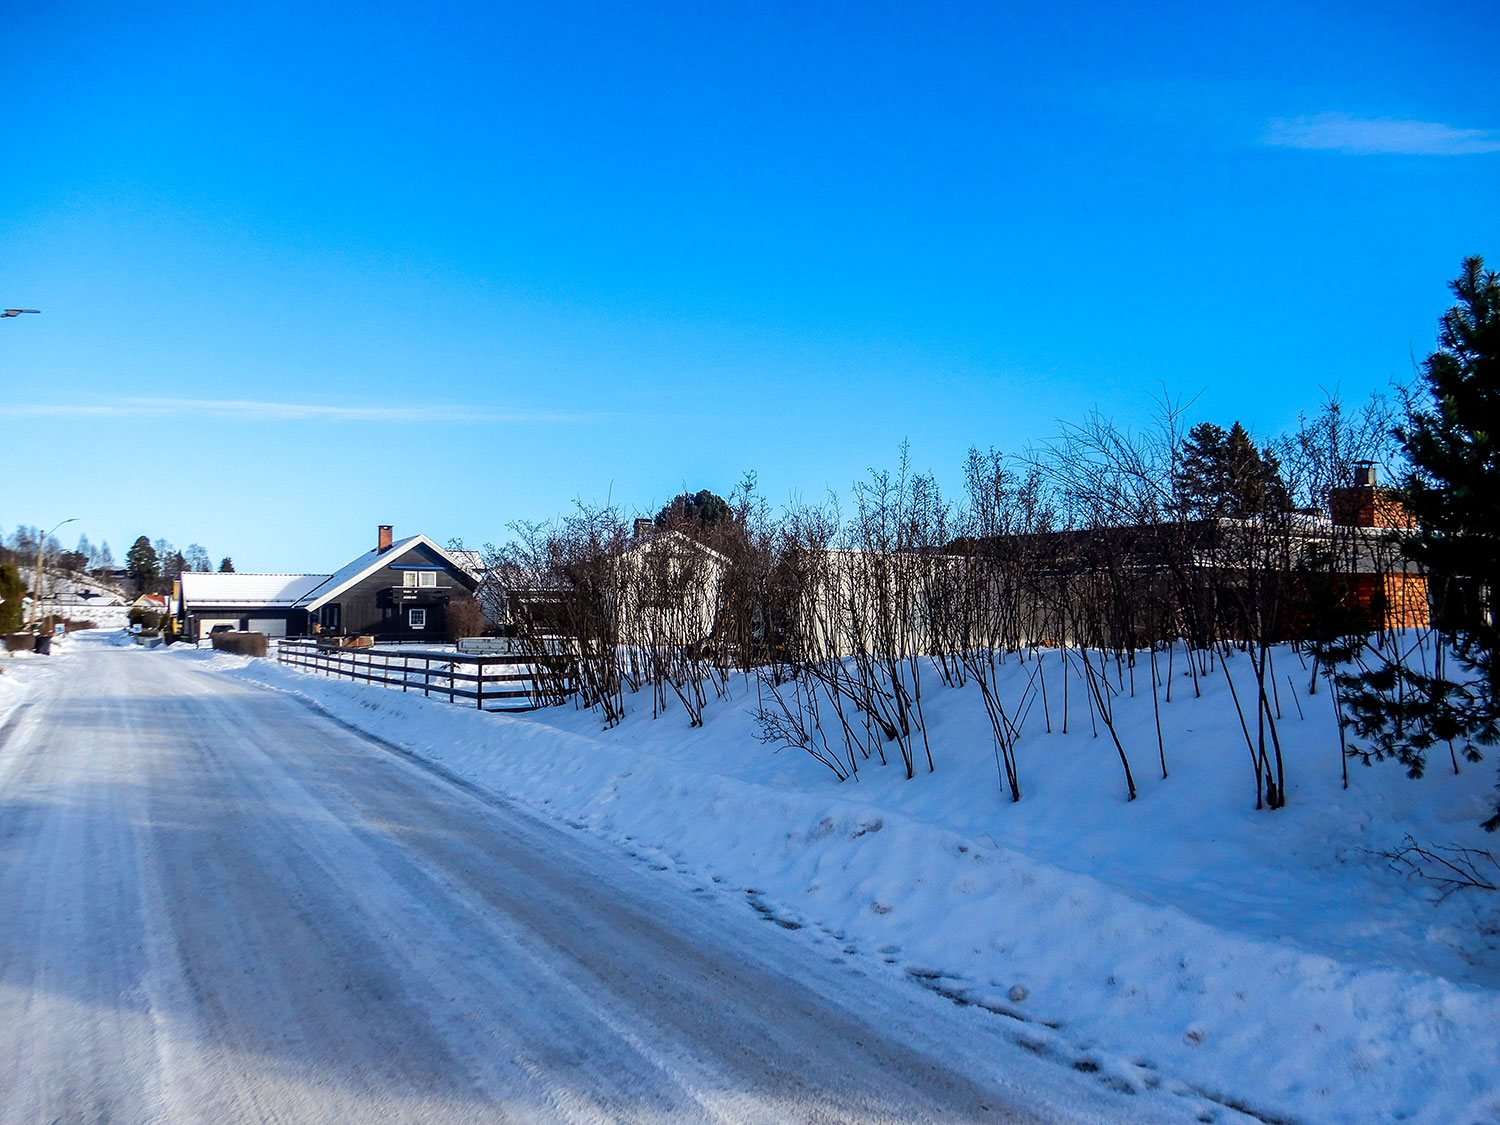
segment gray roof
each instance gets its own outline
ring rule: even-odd
[[[468,573],[467,569],[450,553],[426,536],[420,534],[396,541],[386,550],[373,549],[361,555],[301,595],[295,604],[309,610],[317,609],[346,589],[413,546],[425,545],[459,570]]]
[[[181,575],[182,599],[185,611],[213,607],[268,606],[291,607],[309,591],[326,581],[328,575],[229,573],[207,573],[187,572]]]

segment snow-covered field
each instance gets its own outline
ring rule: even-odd
[[[1398,766],[1352,767],[1346,792],[1329,696],[1310,695],[1294,653],[1277,657],[1292,681],[1280,690],[1290,790],[1287,809],[1255,812],[1251,762],[1222,676],[1204,679],[1201,699],[1184,676],[1163,712],[1169,779],[1161,779],[1149,693],[1116,712],[1141,796],[1128,804],[1113,744],[1094,735],[1077,685],[1065,736],[1054,681],[1051,736],[1033,713],[1018,751],[1024,800],[1013,805],[999,785],[984,710],[973,690],[946,690],[929,676],[924,702],[937,772],[906,781],[897,767],[868,763],[857,781],[841,783],[805,754],[768,748],[755,738],[755,682],[735,681],[732,698],[710,706],[702,730],[690,730],[679,710],[652,721],[648,699],[617,730],[601,731],[596,716],[563,708],[522,716],[480,714],[396,692],[294,672],[268,662],[178,648],[147,659],[176,659],[308,698],[333,714],[492,790],[717,886],[773,921],[836,938],[851,957],[1014,1023],[1024,1046],[1121,1089],[1165,1088],[1202,1107],[1205,1120],[1261,1119],[1314,1122],[1417,1121],[1439,1123],[1500,1122],[1500,894],[1464,890],[1441,899],[1433,885],[1401,876],[1379,856],[1404,840],[1500,850],[1478,827],[1493,797],[1493,763],[1451,771],[1444,755],[1421,781],[1409,781]],[[0,676],[0,721],[30,669],[21,657]]]

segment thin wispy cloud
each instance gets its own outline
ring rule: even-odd
[[[1462,156],[1500,152],[1500,131],[1456,128],[1442,123],[1403,119],[1358,117],[1342,113],[1326,113],[1317,115],[1275,119],[1269,124],[1262,142],[1272,146],[1308,150],[1332,151],[1348,155]]]
[[[158,398],[131,398],[98,403],[22,403],[0,404],[0,416],[27,417],[124,419],[133,418],[194,417],[244,421],[355,423],[533,423],[573,423],[605,420],[617,416],[599,413],[504,411],[490,408],[448,404],[356,406],[243,400]]]

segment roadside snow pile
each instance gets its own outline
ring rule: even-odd
[[[37,684],[56,671],[50,658],[27,650],[8,652],[0,648],[0,734],[5,725],[24,704]],[[53,651],[64,651],[73,641],[72,637],[54,639]]]
[[[857,781],[842,782],[800,751],[774,752],[756,739],[754,681],[735,680],[732,699],[709,706],[702,730],[689,730],[680,710],[652,722],[648,700],[617,729],[600,733],[596,717],[564,708],[522,716],[481,714],[394,691],[293,672],[266,661],[183,651],[207,667],[307,697],[336,716],[516,801],[724,886],[779,926],[821,930],[846,951],[953,999],[1017,1021],[1022,1044],[1124,1090],[1159,1086],[1269,1120],[1500,1122],[1500,894],[1464,890],[1444,897],[1433,882],[1402,877],[1384,859],[1409,835],[1424,843],[1500,850],[1478,827],[1493,797],[1491,762],[1454,773],[1443,756],[1418,783],[1393,764],[1351,770],[1345,791],[1336,725],[1326,688],[1311,696],[1295,653],[1277,653],[1278,664],[1299,674],[1281,689],[1289,807],[1256,812],[1249,752],[1223,677],[1179,680],[1161,711],[1168,779],[1161,778],[1151,694],[1118,699],[1115,720],[1141,796],[1127,803],[1117,752],[1107,736],[1095,737],[1081,684],[1073,684],[1065,735],[1060,693],[1053,691],[1050,736],[1033,713],[1017,749],[1023,800],[1012,805],[997,776],[988,721],[974,690],[926,686],[923,702],[936,770],[906,781],[898,765],[863,764]]]

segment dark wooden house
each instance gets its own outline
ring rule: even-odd
[[[391,526],[381,525],[376,548],[347,564],[299,600],[298,606],[308,614],[308,631],[324,635],[345,636],[369,635],[382,642],[406,642],[447,639],[447,609],[455,599],[472,596],[480,580],[463,563],[424,534],[394,541]]]

